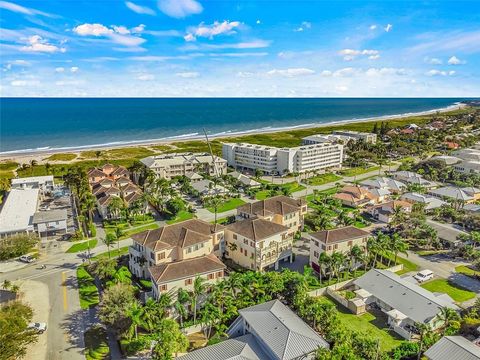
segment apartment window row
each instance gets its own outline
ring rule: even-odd
[[[193,251],[198,251],[199,249],[204,247],[205,245],[205,243],[199,243],[201,244],[196,244],[192,246],[186,248],[186,252],[189,253],[191,253]]]

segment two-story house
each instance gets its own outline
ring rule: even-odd
[[[337,193],[332,197],[335,199],[340,200],[342,204],[348,206],[356,208],[361,207],[368,205],[373,205],[379,201],[379,196],[372,193],[369,189],[355,185],[353,186],[345,186]]]
[[[288,260],[292,263],[292,256],[293,234],[288,227],[265,219],[257,218],[248,218],[229,225],[225,228],[226,251],[224,255],[235,263],[245,268],[258,271],[262,271],[266,268],[271,267],[278,269],[279,262]]]
[[[334,252],[348,253],[354,245],[361,247],[365,252],[368,239],[371,235],[369,232],[352,226],[347,226],[345,227],[329,230],[324,230],[317,232],[308,235],[310,239],[310,265],[316,272],[320,272],[319,262],[318,260],[321,253],[324,252],[330,256]]]
[[[237,219],[241,219],[258,218],[268,220],[277,224],[285,226],[289,229],[289,234],[293,234],[303,228],[304,216],[307,212],[307,205],[304,199],[296,199],[281,195],[252,203],[245,204],[237,208]]]

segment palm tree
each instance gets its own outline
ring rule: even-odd
[[[113,216],[116,219],[120,218],[121,213],[125,207],[124,201],[120,198],[119,197],[113,196],[108,206],[108,210]]]
[[[346,257],[343,253],[339,252],[333,252],[331,256],[332,265],[333,271],[337,278],[337,283],[340,279],[340,275],[339,277],[340,270],[344,265],[346,261]]]
[[[408,257],[408,255],[407,251],[409,247],[408,243],[407,243],[401,238],[399,234],[395,233],[394,233],[390,239],[389,245],[390,249],[394,254],[394,265],[398,264],[397,263],[397,259],[398,253],[404,254],[404,255]],[[390,257],[389,259],[389,266],[390,264]]]
[[[185,305],[189,300],[189,295],[187,291],[181,288],[180,288],[177,293],[177,298],[174,304],[174,306],[180,320],[180,324],[183,329],[183,319],[187,317],[187,313]]]
[[[431,326],[427,323],[428,324],[422,323],[415,323],[415,326],[418,332],[420,337],[419,340],[419,350],[417,358],[417,360],[420,360],[423,351],[424,341],[426,336],[432,331]]]
[[[330,258],[328,254],[325,252],[321,252],[318,259],[320,284],[322,281],[322,277],[324,269],[329,263],[330,262]]]
[[[107,246],[108,255],[109,259],[111,258],[110,249],[110,248],[117,239],[115,235],[116,234],[109,233],[108,232],[104,238],[102,238],[102,242]]]
[[[95,210],[96,204],[96,199],[94,195],[90,193],[87,193],[82,200],[81,204],[83,209],[87,214],[90,224],[93,220],[93,211]]]
[[[212,196],[214,197],[209,198],[206,205],[210,207],[213,207],[214,211],[214,224],[217,224],[217,216],[218,208],[223,204],[223,200],[221,197],[217,196]]]
[[[142,325],[142,319],[145,311],[143,307],[136,301],[135,301],[128,310],[128,317],[130,318],[131,322],[130,328],[129,328],[128,332],[128,336],[131,340],[132,339],[134,334],[135,339],[139,338],[138,337],[138,325]]]
[[[30,165],[30,172],[32,175],[33,171],[33,168],[38,165],[38,164],[37,160],[33,159],[32,160],[31,159],[29,163]]]
[[[353,277],[355,277],[356,273],[356,262],[359,260],[361,260],[361,256],[363,255],[363,251],[362,250],[358,245],[354,245],[350,250],[349,252],[350,260],[350,271],[353,271]]]
[[[6,279],[3,282],[2,287],[5,291],[6,290],[10,289],[12,285],[11,281],[10,281]]]
[[[459,315],[458,314],[454,309],[446,307],[442,307],[440,310],[439,314],[437,315],[439,322],[440,320],[443,324],[443,329],[446,330],[449,326],[451,322],[459,319]]]
[[[206,287],[204,283],[205,281],[206,280],[200,277],[196,277],[194,281],[193,288],[191,295],[192,296],[191,300],[194,314],[194,324],[196,324],[197,311],[198,299],[199,295],[203,294],[205,291]]]

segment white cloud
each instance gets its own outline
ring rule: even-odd
[[[384,29],[386,32],[390,32],[392,30],[393,26],[392,24],[387,24],[384,28]]]
[[[159,9],[165,14],[171,17],[178,18],[183,18],[195,14],[199,14],[203,11],[203,7],[198,1],[192,0],[159,0],[158,5]]]
[[[425,75],[430,76],[450,76],[455,75],[456,72],[454,71],[445,71],[434,69],[432,69],[425,73]]]
[[[367,58],[371,60],[376,60],[380,58],[380,55],[378,54],[374,55],[371,55]]]
[[[358,73],[358,70],[351,67],[347,67],[347,68],[340,69],[336,71],[332,74],[335,77],[349,77],[354,75]]]
[[[324,77],[328,77],[332,76],[332,72],[328,70],[324,70],[319,74]]]
[[[257,25],[262,23],[261,22],[260,20],[256,20],[256,23]]]
[[[437,58],[424,57],[424,62],[429,64],[436,65],[441,65],[443,63],[441,59]]]
[[[209,49],[246,49],[265,48],[269,46],[270,46],[271,42],[269,41],[263,40],[259,39],[261,40],[254,40],[246,42],[233,43],[219,44],[204,44],[197,48],[202,49],[202,48]]]
[[[128,29],[124,26],[114,26],[116,25],[112,26],[114,31],[119,34],[123,35],[127,35],[130,34],[130,30]]]
[[[345,61],[350,61],[354,60],[357,56],[368,56],[369,59],[374,60],[378,59],[380,57],[379,52],[378,50],[366,49],[362,50],[348,49],[343,49],[338,52],[341,55]]]
[[[312,25],[311,24],[310,22],[304,21],[301,24],[301,26],[293,30],[295,32],[303,32],[305,30],[310,29]]]
[[[144,30],[146,26],[143,24],[141,24],[137,26],[132,28],[131,31],[131,32],[136,34],[144,32]]]
[[[28,8],[11,2],[4,1],[0,1],[0,9],[3,9],[18,13],[20,13],[26,15],[40,15],[48,17],[55,17],[55,15],[54,15],[37,10],[32,8]]]
[[[290,68],[286,69],[273,69],[267,72],[268,75],[278,75],[286,77],[295,77],[300,76],[311,75],[315,74],[315,71],[307,68]]]
[[[450,65],[459,65],[464,64],[467,62],[462,60],[461,60],[455,56],[453,56],[449,58],[448,63]]]
[[[250,72],[245,72],[241,71],[237,73],[237,77],[245,78],[249,78],[255,75],[254,73]]]
[[[185,78],[197,78],[201,75],[197,72],[181,72],[174,74],[178,77]]]
[[[397,75],[401,76],[407,74],[406,70],[402,68],[389,68],[383,67],[385,68],[369,68],[365,73],[365,75],[370,76],[374,76],[393,75]]]
[[[70,72],[74,73],[78,72],[79,68],[79,67],[74,66],[70,68]]]
[[[152,9],[148,7],[138,5],[129,1],[126,1],[125,4],[128,8],[134,12],[139,14],[152,15],[156,15],[156,12]]]
[[[89,24],[91,23],[85,23],[74,28],[73,31],[77,34],[81,36],[104,36],[113,33],[114,31],[101,24],[97,23]]]
[[[55,45],[49,44],[47,40],[38,35],[33,35],[28,38],[28,41],[29,45],[21,47],[20,51],[33,52],[46,52],[44,53],[66,52],[66,50],[67,49],[58,47]]]
[[[138,80],[145,81],[151,81],[155,79],[155,76],[153,74],[149,74],[145,73],[143,74],[139,74],[137,77]]]
[[[14,80],[10,82],[11,87],[12,86],[19,87],[34,86],[38,85],[41,83],[37,80]]]
[[[239,53],[212,53],[208,54],[209,56],[214,57],[259,57],[268,55],[268,53],[266,52],[241,52]]]
[[[435,52],[460,51],[467,53],[475,53],[480,51],[480,41],[477,40],[480,38],[480,30],[475,30],[477,31],[465,32],[454,31],[449,33],[445,32],[441,32],[422,34],[417,37],[422,42],[410,48],[409,51],[416,53],[430,52],[435,51]]]
[[[336,86],[335,87],[335,91],[339,93],[343,93],[348,91],[350,89],[346,86],[344,85],[338,85]]]
[[[196,37],[203,37],[211,39],[215,36],[220,35],[228,35],[236,33],[235,28],[239,27],[241,23],[238,21],[230,21],[226,20],[222,22],[215,21],[212,25],[206,25],[202,22],[201,24],[196,27],[189,28],[188,32],[184,38],[187,41],[194,41]]]
[[[63,73],[65,71],[64,67],[57,67],[56,69],[55,67],[55,71],[58,73]]]
[[[145,42],[146,40],[142,38],[133,36],[128,36],[117,34],[110,34],[108,37],[112,39],[112,41],[118,44],[129,47],[136,47]]]
[[[377,28],[377,25],[374,24],[370,26],[369,29],[373,31],[374,30]]]

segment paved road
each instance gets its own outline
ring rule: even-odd
[[[425,221],[436,230],[437,230],[438,236],[440,239],[445,240],[451,242],[455,242],[460,235],[465,234],[466,234],[466,232],[462,230],[455,227],[454,225],[450,224],[440,223],[440,222],[429,219]]]

